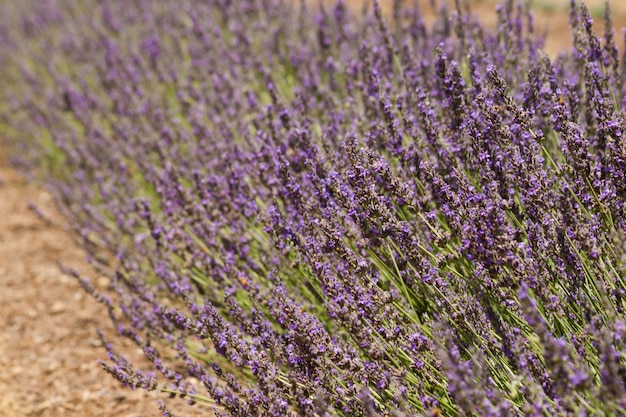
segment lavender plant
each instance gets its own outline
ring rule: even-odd
[[[88,279],[69,269],[88,292],[105,305],[120,334],[136,342],[154,366],[150,372],[136,369],[105,339],[109,358],[101,367],[126,385],[183,397],[222,416],[375,416],[379,415],[514,416],[624,415],[626,411],[625,284],[626,147],[623,140],[626,61],[619,55],[608,9],[604,36],[595,35],[587,6],[571,3],[572,48],[552,60],[545,54],[528,5],[507,0],[498,7],[498,28],[485,29],[465,5],[441,6],[438,20],[427,26],[417,4],[404,8],[397,1],[389,18],[383,17],[378,2],[357,17],[340,0],[333,7],[279,0],[109,0],[4,2],[1,22],[2,132],[20,168],[49,187],[97,269],[112,278],[114,297],[98,293]]]

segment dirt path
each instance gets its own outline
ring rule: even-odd
[[[149,402],[141,395],[124,390],[97,368],[96,359],[105,356],[93,329],[100,327],[111,331],[104,311],[87,296],[73,279],[60,274],[57,263],[60,261],[89,272],[81,251],[72,241],[71,237],[60,228],[48,225],[29,210],[28,203],[32,202],[54,216],[55,211],[48,193],[28,184],[14,171],[7,167],[6,159],[2,157],[0,173],[0,273],[2,288],[0,292],[0,370],[0,415],[7,416],[85,416],[116,415],[139,416],[146,410]],[[101,280],[100,285],[107,284]]]
[[[80,288],[75,279],[61,274],[58,265],[61,261],[90,277],[98,277],[85,261],[83,252],[62,227],[48,224],[28,209],[30,201],[52,218],[61,220],[48,193],[29,184],[9,167],[4,154],[0,160],[0,299],[0,417],[120,416],[133,417],[159,415],[157,400],[165,398],[162,394],[127,390],[100,369],[96,359],[106,359],[106,353],[96,334],[96,328],[102,329],[123,351],[141,362],[141,351],[127,342],[113,339],[114,331],[105,310]],[[193,408],[186,415],[207,415],[207,410]],[[97,287],[107,288],[106,278],[96,278]]]
[[[0,417],[122,416],[133,417],[158,415],[157,400],[165,398],[158,393],[132,392],[122,387],[100,369],[95,360],[106,356],[94,329],[100,328],[110,335],[115,333],[104,309],[83,292],[75,280],[59,273],[58,261],[84,272],[86,276],[97,277],[84,260],[84,252],[73,243],[70,235],[60,227],[47,224],[28,209],[29,202],[33,202],[43,211],[54,218],[60,219],[47,192],[30,185],[9,167],[5,156],[0,154],[0,289]],[[550,23],[553,35],[549,38],[548,49],[552,52],[570,44],[570,34],[567,25],[566,1],[553,1],[534,1],[541,14],[537,20],[539,25]],[[492,22],[494,0],[477,0],[476,12]],[[626,23],[626,2],[611,1],[616,13],[615,21],[619,28]],[[122,350],[137,358],[141,356],[136,348],[115,338]],[[208,415],[206,409],[181,407],[189,411],[178,415]],[[603,0],[591,1],[591,9],[596,17]],[[100,287],[107,287],[106,278],[95,279]]]

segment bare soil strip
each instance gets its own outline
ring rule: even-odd
[[[106,359],[106,352],[96,334],[96,328],[101,328],[118,347],[137,363],[146,363],[137,347],[118,339],[104,308],[83,291],[75,279],[60,273],[59,262],[78,270],[94,280],[98,287],[105,289],[108,283],[106,278],[98,277],[86,262],[84,253],[62,227],[47,224],[28,208],[31,202],[54,219],[62,220],[47,192],[28,183],[7,165],[6,157],[0,159],[0,417],[44,416],[49,417],[121,416],[134,417],[159,415],[157,400],[166,398],[163,394],[128,390],[103,371],[97,363],[97,359]],[[207,408],[182,406],[190,411],[180,415],[207,415]]]

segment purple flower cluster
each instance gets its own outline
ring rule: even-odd
[[[2,5],[0,60],[3,84],[0,133],[10,139],[16,162],[32,175],[45,180],[99,270],[113,279],[114,298],[98,293],[87,279],[69,270],[107,308],[121,335],[135,342],[153,364],[153,372],[138,371],[108,343],[109,360],[102,367],[130,388],[155,389],[209,406],[222,416],[375,416],[379,415],[514,416],[624,415],[626,411],[626,145],[623,139],[626,61],[619,54],[607,9],[604,37],[595,35],[587,6],[571,4],[572,49],[552,60],[542,51],[543,39],[536,35],[531,10],[510,0],[498,5],[498,28],[486,30],[458,0],[454,7],[441,6],[438,20],[427,26],[418,7],[396,7],[388,20],[377,2],[359,18],[340,0],[332,8],[282,0],[85,0],[35,0]]]

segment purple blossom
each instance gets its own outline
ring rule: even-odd
[[[111,277],[113,295],[99,293],[83,276],[66,268],[96,300],[104,304],[120,335],[136,343],[153,366],[150,371],[138,370],[105,342],[109,360],[101,366],[128,387],[155,390],[209,405],[222,416],[347,415],[623,415],[626,381],[624,336],[626,235],[626,153],[623,141],[624,68],[607,9],[603,39],[595,35],[587,6],[571,3],[572,51],[553,60],[541,53],[543,38],[537,35],[531,10],[510,0],[498,5],[496,30],[485,28],[460,2],[439,8],[439,18],[429,28],[419,8],[394,6],[390,23],[378,1],[359,18],[342,0],[332,7],[285,1],[175,1],[26,1],[15,6],[0,21],[0,74],[11,81],[2,92],[0,114],[14,126],[8,133],[16,164],[26,173],[45,182],[100,273]]]

